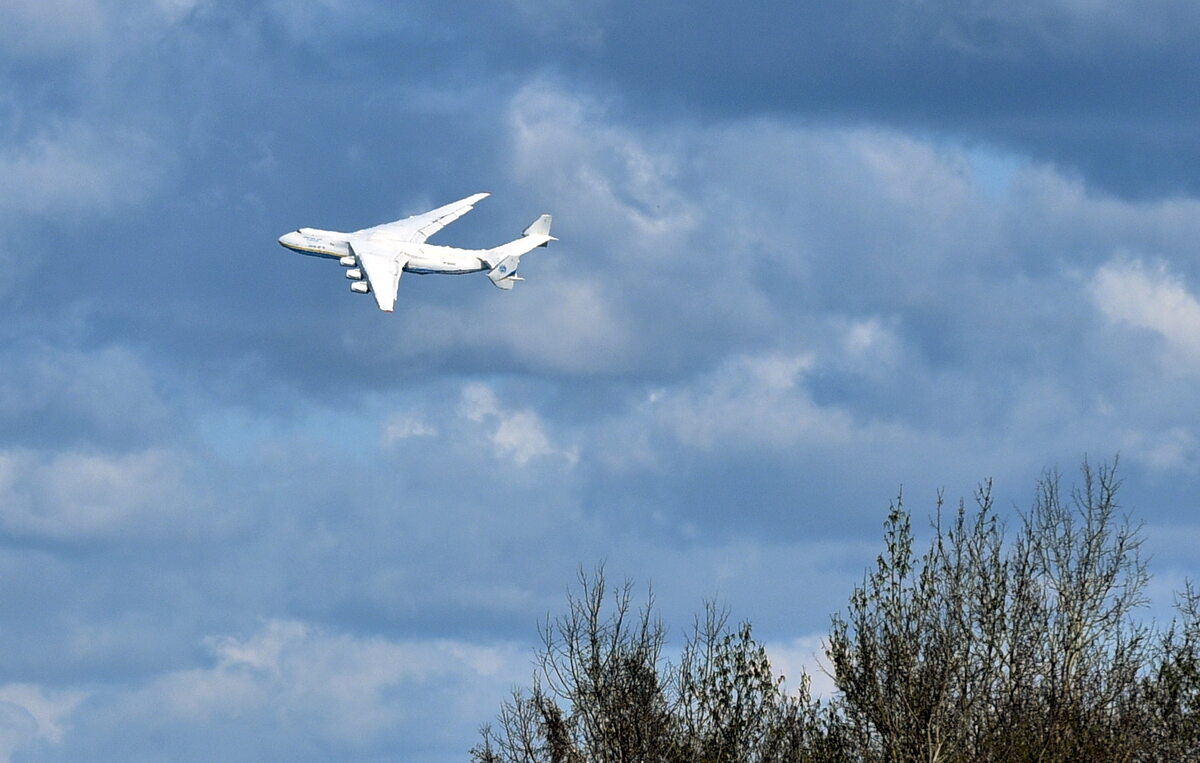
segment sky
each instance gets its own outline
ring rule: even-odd
[[[709,598],[752,623],[782,672],[813,669],[822,634],[877,554],[888,505],[901,491],[921,533],[941,490],[952,504],[991,478],[999,508],[1014,523],[1044,471],[1120,460],[1123,507],[1142,528],[1153,577],[1146,617],[1169,618],[1173,592],[1198,573],[1200,466],[1200,70],[1194,62],[1200,7],[1189,0],[761,0],[489,0],[449,5],[431,0],[0,0],[0,503],[0,760],[461,760],[512,689],[529,683],[539,624],[560,612],[578,570],[604,563],[610,577],[650,588],[676,646]],[[348,290],[337,264],[293,255],[275,239],[301,226],[350,231],[423,211],[482,190],[494,195],[431,242],[483,248],[509,240],[543,211],[554,215],[555,244],[526,256],[518,289],[502,293],[481,276],[404,278],[394,315]]]

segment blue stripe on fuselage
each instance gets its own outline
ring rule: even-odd
[[[310,249],[281,243],[281,246],[292,251],[309,256],[332,258],[339,259],[345,255],[320,250]]]
[[[405,267],[405,272],[424,275],[425,274],[444,274],[451,275],[466,274],[478,272],[482,272],[483,268],[475,268],[459,270],[428,269],[424,268],[413,268]]]

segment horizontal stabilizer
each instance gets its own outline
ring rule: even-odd
[[[523,280],[515,274],[520,263],[520,255],[511,255],[506,257],[499,262],[489,271],[488,276],[492,283],[499,288],[507,290],[513,288],[513,283],[518,280]]]
[[[510,276],[510,277],[498,280],[494,280],[493,283],[496,287],[505,290],[511,290],[514,286],[515,282],[525,280],[518,276]]]

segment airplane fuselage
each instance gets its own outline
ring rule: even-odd
[[[403,271],[419,274],[462,274],[479,272],[490,268],[483,258],[486,250],[472,250],[429,244],[396,241],[382,235],[371,238],[377,243],[388,246],[406,257]],[[279,243],[286,248],[304,255],[344,260],[355,256],[349,246],[350,234],[310,228],[302,228],[279,238]]]
[[[280,237],[277,241],[285,248],[309,256],[337,259],[344,268],[352,292],[373,295],[380,309],[386,313],[393,310],[402,275],[406,272],[421,274],[465,274],[485,271],[492,284],[501,290],[510,290],[524,278],[517,274],[521,256],[556,239],[549,233],[552,220],[550,214],[543,214],[526,228],[519,238],[489,249],[473,250],[424,243],[428,238],[459,218],[489,194],[479,193],[422,214],[348,233],[312,228],[301,228]]]

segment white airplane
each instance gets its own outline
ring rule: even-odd
[[[494,286],[507,290],[523,279],[516,274],[522,255],[557,239],[549,234],[552,217],[544,213],[524,230],[521,238],[491,249],[473,250],[426,244],[428,238],[472,209],[475,204],[491,194],[479,193],[426,213],[389,223],[348,233],[308,228],[301,228],[279,238],[279,243],[286,248],[306,255],[335,258],[346,268],[345,276],[352,281],[350,289],[359,294],[373,293],[380,309],[389,312],[393,310],[401,277],[404,272],[418,273],[462,274],[486,271]]]

